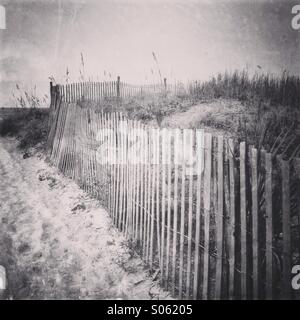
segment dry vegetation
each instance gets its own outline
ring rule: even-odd
[[[299,122],[300,118],[300,78],[283,73],[281,77],[261,74],[250,77],[246,71],[239,72],[220,74],[206,82],[196,82],[190,83],[187,89],[180,94],[164,93],[139,96],[132,98],[123,99],[119,101],[115,99],[106,99],[96,106],[105,112],[121,111],[131,118],[140,120],[153,126],[191,128],[203,128],[216,134],[221,134],[239,141],[245,141],[259,148],[263,147],[267,150],[283,153],[290,157],[299,154],[300,134]]]
[[[47,135],[48,121],[48,109],[37,108],[31,109],[18,109],[13,112],[6,113],[0,123],[0,135],[8,137],[15,137],[19,140],[18,147],[22,150],[27,151],[33,147],[40,149],[42,149],[46,140]],[[1,114],[5,113],[3,109],[0,112]]]
[[[36,87],[29,91],[24,90],[18,85],[16,85],[16,89],[12,94],[15,105],[15,107],[9,108],[0,108],[0,136],[16,137],[19,141],[19,149],[27,151],[33,147],[37,147],[38,149],[42,149],[46,140],[48,127],[48,108],[44,107],[49,105],[49,98],[46,93],[43,97],[39,97],[36,92]]]
[[[187,89],[176,95],[169,93],[162,92],[158,94],[146,95],[119,100],[112,98],[104,99],[97,107],[106,112],[120,111],[128,116],[142,121],[153,126],[191,128],[203,128],[216,134],[221,134],[227,137],[231,137],[239,141],[245,141],[259,148],[263,147],[269,151],[285,153],[290,157],[299,154],[300,136],[300,128],[299,124],[300,116],[299,106],[300,102],[300,81],[299,77],[289,75],[285,72],[279,77],[262,74],[256,74],[252,77],[245,71],[220,74],[205,82],[194,82],[189,84]],[[21,147],[32,146],[43,141],[46,137],[47,121],[47,112],[39,107],[47,97],[40,99],[34,96],[34,92],[24,94],[17,86],[17,93],[15,97],[16,104],[23,110],[5,117],[0,128],[0,135],[15,135],[19,137]],[[91,103],[80,103],[86,107]]]

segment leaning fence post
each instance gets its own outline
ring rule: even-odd
[[[57,106],[57,102],[60,102],[60,100],[62,96],[61,91],[61,86],[59,85],[57,85],[53,88],[55,88],[55,102],[54,100],[55,106],[55,110]]]
[[[54,82],[50,81],[50,105],[52,105],[53,99],[53,83]]]
[[[117,92],[117,97],[120,98],[120,76],[118,76],[117,79],[117,84],[116,88]]]

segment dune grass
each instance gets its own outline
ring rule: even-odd
[[[27,150],[33,147],[43,148],[46,141],[48,129],[48,116],[49,114],[48,109],[44,108],[12,108],[8,114],[4,115],[3,114],[3,118],[0,122],[0,136],[5,137],[14,137],[18,139],[18,145],[21,150]],[[4,113],[2,110],[2,114]],[[0,113],[1,116],[1,110]]]
[[[250,101],[258,103],[267,103],[273,106],[280,106],[295,109],[299,109],[300,103],[300,79],[298,76],[290,75],[286,72],[283,72],[281,76],[277,76],[269,74],[257,73],[252,76],[245,70],[240,71],[235,71],[231,73],[220,73],[213,77],[209,80],[204,82],[193,82],[189,84],[189,94],[193,95],[197,99],[225,98],[234,99],[241,101]]]
[[[194,114],[189,114],[191,121],[187,128],[212,128],[217,133],[232,137],[238,141],[245,141],[259,148],[264,148],[269,151],[279,151],[292,156],[299,154],[300,136],[300,79],[285,72],[280,76],[276,77],[268,74],[256,74],[251,76],[244,70],[231,73],[219,74],[207,81],[201,82],[194,81],[189,83],[184,90],[177,91],[175,95],[172,91],[137,96],[125,99],[108,98],[98,103],[91,104],[106,112],[121,112],[130,117],[162,128],[168,123],[167,119],[172,116],[189,110],[195,106],[199,106]],[[177,126],[182,127],[181,123],[177,121]]]
[[[164,127],[168,123],[167,119],[173,115],[180,114],[197,106],[196,114],[189,114],[191,121],[187,128],[212,128],[215,132],[229,136],[239,141],[245,141],[259,148],[263,147],[269,151],[274,151],[276,145],[280,145],[280,151],[292,155],[299,154],[300,136],[300,78],[284,72],[281,76],[259,73],[250,76],[246,70],[229,73],[218,74],[207,81],[201,82],[197,81],[191,82],[186,86],[178,84],[181,89],[175,93],[172,90],[140,95],[133,97],[120,99],[114,98],[106,98],[97,103],[91,102],[78,102],[84,107],[93,106],[105,112],[121,112],[132,119],[136,119],[155,126]],[[47,113],[40,108],[41,99],[36,98],[34,94],[21,93],[21,89],[17,88],[20,95],[14,97],[22,110],[6,118],[1,124],[0,135],[15,135],[20,137],[20,133],[24,138],[19,145],[26,146],[41,142],[45,137],[47,129]],[[181,127],[181,123],[176,124]]]

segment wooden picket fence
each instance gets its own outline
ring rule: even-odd
[[[53,89],[57,90],[63,101],[69,103],[81,101],[88,101],[99,102],[106,98],[128,98],[138,96],[143,96],[151,94],[177,94],[184,93],[186,90],[185,85],[177,83],[171,84],[167,83],[167,79],[165,77],[162,83],[153,84],[135,85],[125,83],[120,81],[120,77],[118,77],[116,81],[111,81],[95,82],[91,81],[67,84],[52,86]]]
[[[59,91],[53,89],[49,127],[48,148],[50,161],[87,192],[101,201],[108,210],[115,225],[129,240],[151,271],[159,270],[161,286],[170,291],[174,297],[189,299],[286,299],[295,297],[291,287],[291,266],[299,261],[300,204],[299,199],[300,175],[300,160],[287,161],[263,150],[257,150],[244,142],[237,144],[220,136],[216,137],[202,130],[149,128],[140,122],[128,119],[120,113],[104,113],[95,107],[83,107],[79,104],[63,102]]]

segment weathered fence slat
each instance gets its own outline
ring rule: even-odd
[[[204,207],[204,219],[203,223],[204,223],[203,229],[204,233],[203,250],[204,250],[203,257],[203,271],[202,294],[202,299],[206,300],[208,297],[209,272],[209,242],[210,220],[211,196],[211,181],[212,159],[212,137],[210,133],[206,133],[205,136],[205,150],[204,173],[204,191],[203,195]]]
[[[290,183],[289,162],[284,160],[280,159],[280,163],[282,175],[282,223],[283,245],[283,274],[282,279],[283,283],[282,290],[282,299],[291,299],[291,287],[290,283],[291,265],[291,241],[290,218],[291,211],[290,206]]]
[[[161,273],[161,283],[162,287],[164,285],[165,263],[165,229],[166,207],[166,164],[167,158],[166,160],[167,154],[166,148],[167,142],[167,130],[163,129],[161,132],[162,137],[161,144],[162,151],[161,174],[162,195],[161,202],[161,263],[160,267]]]
[[[229,298],[232,299],[234,298],[235,290],[235,233],[235,176],[234,153],[234,146],[233,142],[230,138],[228,142],[229,172],[229,178],[230,184],[229,188],[230,196],[230,206],[229,221],[230,237],[229,244],[230,242],[228,256],[229,262]]]
[[[148,170],[149,161],[147,161],[144,166],[144,200],[143,213],[144,219],[143,217],[144,223],[143,230],[143,255],[145,262],[146,260],[146,249],[147,229],[147,220],[148,196],[149,191],[148,188],[148,176],[149,168]],[[148,140],[148,133],[149,135],[148,131],[147,134],[145,137],[144,142],[144,146],[149,160]]]
[[[172,260],[172,291],[174,297],[176,294],[176,286],[177,256],[177,241],[178,219],[178,187],[179,169],[178,171],[179,164],[180,142],[180,137],[181,133],[179,129],[176,129],[174,133],[174,201],[173,199],[174,212],[173,217],[174,215],[173,226],[173,250],[172,255],[173,253]]]
[[[196,217],[195,246],[194,269],[193,295],[193,299],[197,299],[198,295],[199,279],[199,267],[200,257],[199,253],[200,241],[200,229],[201,205],[201,201],[202,191],[201,193],[202,183],[203,166],[204,160],[204,132],[197,129],[196,134],[196,154],[197,168],[196,166],[197,174],[196,197],[197,201],[196,206]]]
[[[189,182],[188,189],[188,236],[187,259],[187,269],[186,274],[187,272],[186,281],[186,298],[189,299],[190,297],[191,271],[192,265],[191,257],[192,255],[192,232],[193,224],[192,226],[193,220],[193,186],[194,170],[193,165],[194,165],[193,161],[194,155],[193,153],[194,133],[192,130],[188,130],[187,141],[184,142],[187,147],[187,156],[188,168],[189,172],[187,173]]]
[[[170,251],[171,223],[171,189],[172,167],[172,163],[171,165],[172,157],[171,150],[172,142],[172,138],[171,131],[168,132],[167,141],[167,146],[166,150],[167,156],[167,180],[166,193],[168,201],[167,202],[167,225],[166,246],[166,261],[165,288],[168,289],[169,278],[170,256]]]
[[[155,213],[155,197],[156,177],[154,168],[156,168],[152,160],[151,169],[152,186],[151,197],[151,209],[150,213],[151,219],[150,240],[150,262],[149,267],[150,265],[150,270],[152,269],[153,259],[153,249],[154,243],[153,245],[154,237],[154,225],[155,219],[154,221]],[[152,159],[154,159],[155,161],[157,149],[156,146],[155,131],[151,132],[152,152]]]
[[[132,232],[133,240],[136,241],[136,222],[137,224],[136,217],[136,209],[137,181],[137,175],[136,168],[137,170],[136,160],[137,162],[136,153],[136,138],[137,122],[133,120],[132,137],[132,175],[132,191],[133,189],[132,198]]]
[[[126,145],[125,141],[126,141],[125,129],[125,125],[126,123],[122,116],[122,122],[120,130],[120,137],[121,157],[121,172],[120,191],[120,195],[119,216],[119,221],[118,228],[124,232],[124,222],[123,220],[125,216],[125,211],[124,213],[125,207],[125,193],[126,187],[125,183],[126,179],[126,168],[127,164],[126,149]]]
[[[183,131],[183,135],[181,138],[180,145],[182,152],[182,164],[181,185],[181,196],[180,217],[180,240],[179,257],[180,261],[179,270],[179,290],[178,294],[180,299],[182,299],[183,289],[183,279],[184,257],[184,237],[185,215],[185,184],[186,170],[185,161],[186,153],[184,148],[183,148],[186,135],[188,131],[184,130]]]
[[[247,222],[246,199],[246,147],[245,142],[241,142],[240,145],[240,211],[241,219],[240,224],[241,224],[240,228],[241,236],[241,299],[247,299]]]
[[[155,169],[156,179],[156,226],[157,230],[156,235],[157,239],[158,253],[159,266],[160,266],[161,252],[161,243],[160,234],[161,236],[160,229],[160,200],[160,179],[159,177],[160,171],[160,131],[159,129],[156,130],[156,156],[155,163],[156,171]]]
[[[147,185],[147,207],[146,211],[147,215],[147,236],[146,255],[146,259],[147,263],[149,263],[149,259],[150,241],[150,226],[151,218],[150,214],[151,206],[151,180],[152,176],[151,167],[151,162],[150,160],[147,166],[148,170]],[[149,155],[149,159],[150,159],[152,154],[151,143],[151,136],[149,133],[148,149]]]
[[[259,294],[259,269],[260,271],[259,264],[259,246],[258,237],[259,233],[258,228],[258,180],[257,157],[257,149],[253,148],[252,147],[250,156],[251,158],[251,180],[252,202],[252,239],[253,261],[253,298],[258,300]]]
[[[223,141],[223,137],[219,135],[218,139],[217,164],[217,205],[216,228],[217,253],[216,274],[215,297],[215,299],[220,299],[222,291],[222,283],[223,261],[223,219],[224,215],[223,211],[224,199],[224,193],[223,186],[224,182],[223,175],[223,147],[224,149]]]
[[[272,155],[269,153],[265,153],[265,168],[266,172],[265,183],[265,187],[266,209],[266,297],[269,301],[273,296],[273,219],[272,214],[273,216],[272,207]]]

